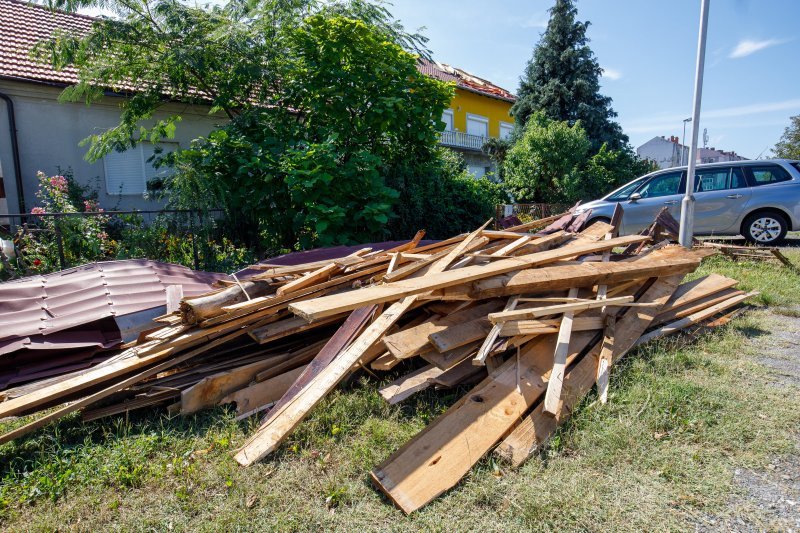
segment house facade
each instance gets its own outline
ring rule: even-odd
[[[89,136],[118,124],[124,95],[107,91],[103,99],[89,106],[79,103],[60,103],[57,99],[64,88],[77,82],[77,72],[70,67],[57,71],[32,59],[29,52],[36,43],[52,35],[58,27],[83,32],[89,30],[94,19],[81,15],[53,11],[21,0],[0,0],[0,214],[29,212],[37,203],[37,171],[50,175],[71,170],[77,182],[97,190],[99,204],[106,209],[132,210],[161,209],[163,204],[145,196],[147,182],[166,170],[156,168],[148,161],[154,152],[154,146],[145,142],[123,153],[113,152],[94,164],[85,160],[87,148],[80,143]],[[509,136],[514,124],[508,112],[515,99],[511,93],[491,83],[449,66],[421,60],[419,68],[422,73],[456,84],[456,94],[443,118],[448,127],[440,136],[443,145],[463,153],[471,173],[480,176],[492,169],[492,161],[480,150],[487,138]],[[167,103],[153,119],[159,119],[178,113],[183,117],[174,138],[159,144],[160,149],[167,151],[188,147],[192,140],[206,135],[227,120],[224,116],[211,114],[206,106]]]
[[[637,148],[636,151],[639,157],[643,159],[647,159],[656,163],[660,169],[669,168],[688,164],[689,152],[689,148],[680,143],[678,137],[674,136],[667,137],[661,136],[657,136]]]
[[[440,137],[441,144],[459,152],[464,156],[469,171],[474,175],[479,177],[493,170],[494,166],[491,160],[481,149],[488,138],[508,138],[514,129],[514,120],[509,111],[516,99],[512,93],[484,79],[479,78],[460,69],[444,64],[420,59],[419,70],[429,76],[455,84],[455,95],[448,108],[444,111],[442,119],[446,126]]]

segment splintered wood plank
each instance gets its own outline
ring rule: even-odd
[[[550,370],[555,339],[552,335],[539,338],[526,348],[521,355],[510,359],[388,459],[372,471],[372,477],[377,486],[406,513],[413,512],[456,484],[472,467],[514,424],[530,405],[540,397],[545,388],[544,374]],[[584,348],[592,334],[581,334],[573,337],[576,353]],[[466,361],[472,371],[481,369]]]
[[[564,380],[564,391],[559,420],[544,414],[542,404],[538,405],[530,414],[526,415],[498,447],[494,453],[507,460],[514,466],[519,466],[548,441],[560,423],[566,420],[579,401],[594,385],[597,373],[598,360],[603,344],[598,344],[591,349],[589,353],[570,369]],[[683,274],[658,279],[639,298],[640,302],[657,304],[652,306],[630,308],[616,321],[613,351],[611,361],[612,365],[623,357],[647,328],[661,308],[669,299],[681,281]]]
[[[363,305],[387,302],[410,296],[518,270],[526,269],[568,258],[597,252],[635,242],[644,242],[649,237],[627,236],[600,242],[590,242],[574,246],[555,249],[498,261],[485,265],[477,265],[444,272],[430,272],[421,278],[408,279],[382,285],[372,286],[356,291],[317,298],[312,300],[293,302],[289,307],[292,312],[310,321],[348,311]],[[459,247],[455,248],[442,261],[454,256]]]
[[[183,297],[183,285],[168,285],[166,288],[166,312],[169,314],[179,311],[181,301]]]
[[[477,366],[485,366],[485,363],[488,356],[497,339],[500,335],[503,324],[494,324],[483,342],[476,356],[473,360],[473,364]],[[520,300],[520,296],[512,296],[507,302],[503,310],[505,312],[514,310]]]
[[[598,358],[598,362],[596,379],[598,395],[602,404],[607,403],[609,381],[610,379],[610,369],[612,361],[614,341],[616,318],[614,315],[605,315],[606,324],[604,330],[604,335],[601,350]]]
[[[295,292],[318,283],[326,281],[334,274],[342,270],[336,263],[331,263],[327,265],[308,273],[297,279],[279,287],[276,291],[276,295],[279,297],[290,293]]]
[[[386,385],[378,389],[379,394],[391,405],[398,403],[431,386],[432,384],[431,380],[440,376],[445,371],[433,365],[428,365],[417,370],[405,375]]]
[[[489,320],[494,323],[498,323],[510,320],[518,320],[538,318],[540,317],[564,313],[573,313],[577,311],[581,311],[608,306],[624,305],[633,302],[633,296],[622,296],[624,297],[608,298],[602,301],[594,300],[587,300],[576,302],[547,306],[492,313],[488,315]],[[570,294],[577,294],[577,288],[570,289]]]
[[[257,411],[264,406],[279,401],[308,367],[308,364],[288,371],[266,380],[257,382],[228,394],[219,400],[218,405],[234,403],[236,407],[237,416]]]
[[[665,308],[660,315],[655,318],[653,325],[659,325],[679,319],[690,315],[733,297],[745,294],[744,291],[733,289],[726,289],[689,303],[682,306],[671,308]]]
[[[572,329],[574,317],[574,310],[570,309],[565,312],[561,320],[554,353],[552,370],[544,400],[544,412],[552,416],[557,416],[560,410],[561,392],[569,349],[570,340],[572,335]],[[568,294],[569,299],[578,297],[578,288],[572,288]],[[563,304],[566,305],[576,305],[574,304]]]

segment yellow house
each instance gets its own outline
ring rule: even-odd
[[[418,68],[422,73],[444,81],[453,82],[456,86],[455,95],[449,107],[443,114],[442,120],[447,125],[441,135],[441,144],[461,152],[464,156],[470,171],[477,176],[481,176],[492,169],[492,164],[487,155],[480,150],[488,138],[508,138],[513,130],[514,120],[509,111],[516,99],[512,93],[484,79],[480,78],[460,69],[436,62],[420,59]]]

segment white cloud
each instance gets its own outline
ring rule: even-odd
[[[767,48],[783,43],[783,41],[777,39],[759,40],[744,39],[740,41],[730,53],[729,58],[742,58]]]
[[[611,80],[618,80],[622,77],[622,73],[618,70],[610,68],[603,67],[603,72],[602,77]]]
[[[758,115],[772,112],[800,110],[800,98],[774,102],[766,102],[734,107],[722,108],[706,111],[701,111],[701,121],[712,119],[737,118],[752,115]],[[664,115],[632,120],[623,125],[626,132],[637,133],[657,132],[671,130],[677,127],[682,127],[682,120],[690,115],[686,114]]]
[[[546,12],[535,14],[526,20],[522,22],[522,28],[546,28],[549,21],[549,14]]]

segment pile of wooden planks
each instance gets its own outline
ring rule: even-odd
[[[712,250],[689,250],[653,240],[653,234],[617,237],[614,221],[583,228],[590,213],[569,214],[498,231],[486,228],[421,247],[422,231],[403,246],[385,250],[361,249],[345,257],[293,266],[255,265],[258,274],[225,282],[219,290],[180,302],[180,308],[158,319],[164,326],[145,333],[110,360],[90,369],[5,391],[0,418],[47,412],[0,438],[5,443],[80,409],[86,420],[162,404],[173,413],[190,414],[216,405],[233,404],[239,417],[264,414],[260,426],[236,452],[235,460],[247,466],[270,455],[329,392],[352,374],[365,368],[369,373],[402,369],[403,375],[379,387],[380,394],[393,405],[425,389],[456,388],[464,394],[458,402],[371,472],[376,485],[405,512],[413,512],[456,484],[479,459],[492,451],[517,466],[538,450],[595,384],[604,403],[613,366],[637,344],[709,321],[732,310],[751,295],[735,289],[736,281],[715,274],[681,283]]]

